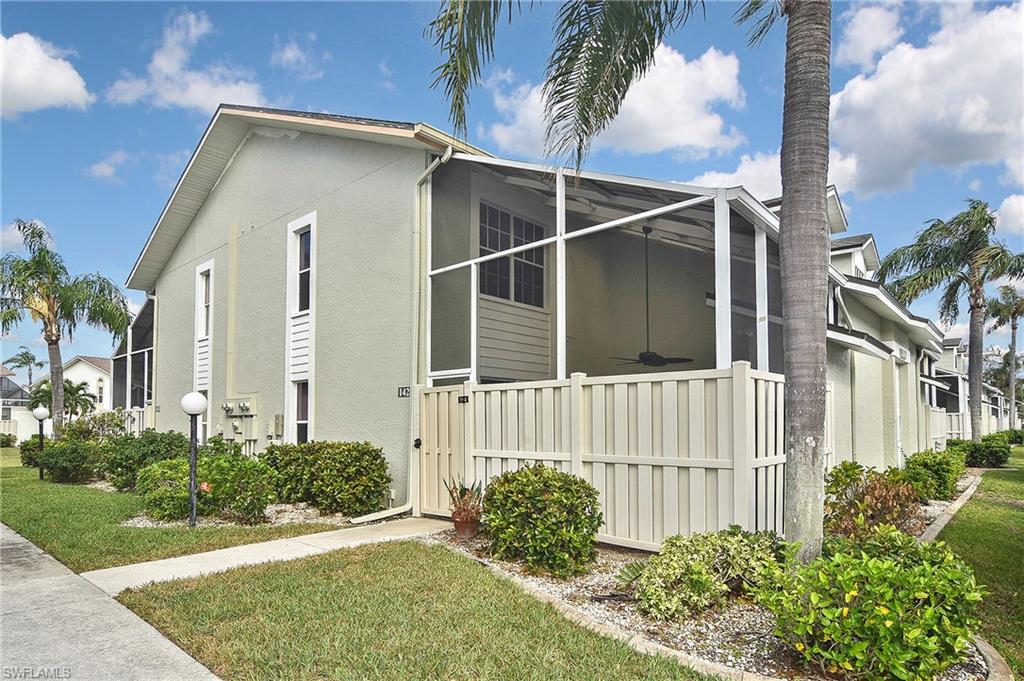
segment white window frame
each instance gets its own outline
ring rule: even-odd
[[[317,253],[317,211],[313,211],[288,223],[286,231],[286,316],[285,320],[286,334],[286,353],[284,391],[285,397],[285,421],[284,442],[295,443],[297,438],[296,417],[296,383],[303,381],[291,378],[291,339],[290,334],[291,322],[296,318],[308,315],[309,325],[309,356],[307,378],[307,440],[314,440],[315,416],[315,371],[316,303]],[[307,310],[298,311],[298,275],[299,235],[307,231],[310,235],[309,306]]]
[[[210,414],[212,407],[209,397],[209,389],[198,391],[207,398],[207,409],[200,413],[197,424],[198,430],[198,439],[201,444],[206,444],[209,437],[209,430]]]
[[[214,260],[211,259],[202,263],[196,267],[195,292],[195,340],[211,339],[213,326],[214,274]],[[205,302],[208,295],[209,305]]]
[[[502,207],[499,203],[480,198],[477,202],[475,217],[476,217],[475,248],[474,253],[480,257],[484,257],[516,248],[515,239],[514,220],[518,218],[541,229],[544,235],[540,239],[517,246],[526,246],[530,243],[542,243],[535,248],[520,249],[507,256],[509,264],[509,297],[507,298],[480,291],[482,279],[477,282],[477,290],[480,296],[505,303],[524,307],[528,309],[545,311],[549,308],[548,301],[549,284],[548,279],[550,254],[546,252],[545,244],[547,243],[549,228],[540,222],[509,209]],[[480,238],[481,223],[479,213],[481,205],[509,214],[509,248],[485,253],[480,253],[484,247]],[[516,300],[516,284],[515,269],[517,260],[541,269],[543,286],[541,306]],[[544,264],[538,264],[525,259],[525,253],[534,250],[541,250]],[[478,278],[482,276],[478,267]],[[492,262],[503,259],[499,257]]]
[[[306,424],[306,442],[312,441],[312,405],[311,394],[312,384],[308,379],[304,381],[293,381],[291,385],[292,398],[294,406],[294,412],[291,417],[292,429],[293,433],[291,441],[297,444],[298,440],[297,434],[299,424]],[[303,383],[307,385],[306,392],[306,420],[301,422],[298,418],[298,412],[297,408],[298,402],[297,398],[298,386]]]

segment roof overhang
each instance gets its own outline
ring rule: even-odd
[[[879,316],[901,324],[906,330],[911,340],[917,345],[941,352],[943,335],[936,325],[928,319],[914,315],[877,282],[869,280],[846,276],[843,290],[856,295],[859,301]]]
[[[826,189],[826,200],[827,220],[830,233],[833,234],[844,232],[848,230],[848,222],[846,217],[845,210],[840,199],[838,191],[834,185],[828,185]],[[771,212],[777,216],[781,210],[781,197],[777,197],[763,202],[763,205]]]
[[[939,381],[929,377],[921,376],[920,378],[920,382],[928,385],[936,387],[940,389],[948,391],[949,389],[949,384],[942,381]]]
[[[450,146],[456,150],[486,155],[484,151],[423,123],[405,123],[282,110],[222,104],[214,114],[165,205],[126,281],[127,288],[149,291],[192,221],[231,163],[238,149],[254,127],[279,128],[284,130],[337,136],[422,149],[442,153]]]
[[[863,253],[866,267],[870,271],[874,271],[880,268],[880,258],[875,241],[872,234],[864,243],[854,246],[836,249],[832,249],[830,254],[833,256],[856,252],[859,251]]]
[[[892,353],[892,348],[885,343],[863,332],[845,328],[829,323],[826,334],[827,340],[846,348],[881,359],[888,359]]]

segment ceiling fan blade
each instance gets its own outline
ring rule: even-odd
[[[625,362],[639,363],[639,360],[635,357],[627,357],[613,356],[609,356],[608,359],[619,360]]]
[[[678,364],[689,363],[693,361],[693,358],[681,357],[665,357],[663,361],[667,364]]]

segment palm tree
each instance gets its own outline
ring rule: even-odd
[[[50,369],[50,384],[54,386],[50,408],[53,416],[55,432],[60,433],[65,412],[63,371],[60,346],[63,337],[71,339],[79,323],[85,323],[111,332],[117,340],[127,330],[130,319],[125,298],[115,283],[100,274],[70,275],[62,257],[52,249],[52,239],[44,226],[37,222],[15,219],[15,225],[22,237],[27,255],[23,257],[12,253],[5,253],[0,260],[0,330],[6,333],[23,320],[26,312],[32,320],[41,324],[43,337],[47,344]]]
[[[32,377],[33,373],[33,368],[42,368],[45,364],[38,360],[34,353],[25,345],[20,345],[18,353],[7,359],[4,363],[15,369],[27,368],[27,385],[31,386],[33,383]]]
[[[984,322],[987,312],[985,285],[1003,276],[1024,277],[1024,253],[1012,254],[1002,242],[994,240],[995,218],[987,203],[974,199],[968,199],[968,208],[947,221],[935,219],[918,234],[914,243],[894,249],[882,262],[877,274],[878,281],[887,286],[902,303],[908,304],[930,291],[942,288],[939,312],[942,321],[952,324],[959,315],[961,297],[966,296],[969,307],[969,340],[968,377],[972,438],[979,442],[981,437]]]
[[[89,391],[89,384],[85,381],[75,383],[65,378],[63,382],[64,406],[63,415],[71,418],[90,413],[95,410],[97,397]],[[52,403],[52,388],[49,380],[44,380],[31,391],[29,405],[29,409],[41,405],[49,407]]]
[[[771,0],[746,0],[734,16],[738,23],[751,23],[750,42],[759,42],[779,19],[786,18],[785,86],[781,156],[782,189],[781,243],[786,389],[786,536],[800,543],[799,559],[808,561],[820,554],[822,534],[825,398],[827,269],[829,252],[826,213],[826,188],[829,142],[829,76],[831,33],[831,1],[800,2]],[[653,64],[655,50],[667,35],[680,28],[703,3],[695,0],[623,1],[568,0],[559,6],[543,90],[546,124],[545,148],[550,156],[567,158],[579,169],[593,140],[615,117],[629,89]],[[517,3],[447,0],[427,30],[443,55],[433,86],[443,86],[456,132],[465,136],[469,89],[479,82],[484,65],[492,58],[497,24],[511,20]]]
[[[994,320],[989,330],[991,332],[1004,326],[1010,326],[1010,339],[1008,355],[1011,359],[1007,365],[1007,372],[1010,414],[1009,421],[1009,428],[1013,430],[1016,426],[1016,373],[1015,359],[1017,355],[1017,333],[1020,320],[1024,315],[1024,297],[1019,294],[1014,286],[1004,285],[999,288],[999,298],[988,300],[987,316]]]

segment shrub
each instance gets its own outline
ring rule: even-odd
[[[99,448],[94,442],[66,438],[61,440],[47,440],[42,452],[36,454],[36,458],[53,481],[60,483],[80,482],[90,479],[94,474],[94,467],[99,454]]]
[[[893,525],[905,532],[916,535],[924,528],[924,522],[919,503],[919,494],[912,485],[852,462],[842,462],[826,474],[824,520],[826,534],[845,536],[854,536],[883,524]]]
[[[491,551],[496,558],[522,560],[530,571],[544,571],[562,577],[580,573],[596,556],[596,533],[602,523],[597,490],[588,482],[577,476],[540,465],[533,465],[494,477],[486,489],[483,502],[484,521],[491,540]]]
[[[935,491],[935,484],[930,474],[926,469],[920,467],[908,468],[901,468],[891,467],[885,470],[885,476],[892,482],[907,484],[913,488],[918,497],[919,501],[924,501],[937,498]]]
[[[753,533],[742,531],[737,525],[720,532],[668,537],[663,543],[659,554],[649,559],[641,570],[632,567],[628,572],[635,574],[636,592],[640,609],[647,614],[662,620],[680,620],[718,604],[728,595],[744,592],[759,582],[761,575],[767,570],[776,567],[781,545],[776,535],[767,532]]]
[[[242,456],[242,446],[240,442],[226,440],[219,434],[208,438],[207,442],[199,448],[198,456]]]
[[[187,456],[189,448],[189,442],[186,436],[175,431],[163,432],[147,429],[138,437],[127,435],[112,439],[103,462],[103,468],[106,478],[120,490],[130,490],[135,488],[137,476],[141,469],[154,462]]]
[[[1006,431],[1008,438],[1008,443],[1012,445],[1017,445],[1024,444],[1024,429],[1019,428],[1017,429],[1009,429]]]
[[[40,443],[38,435],[34,435],[24,440],[18,444],[21,463],[22,466],[31,467],[38,467],[37,457],[40,448]]]
[[[197,516],[215,515],[247,522],[263,520],[265,508],[276,501],[276,473],[263,463],[240,455],[201,456],[197,462]],[[180,457],[151,463],[139,472],[136,491],[142,495],[148,515],[158,519],[174,520],[187,518],[189,509],[189,494],[188,487],[189,467],[188,458]]]
[[[982,437],[981,443],[968,440],[951,439],[947,441],[947,451],[954,451],[961,452],[965,458],[966,465],[972,467],[984,467],[995,468],[1005,466],[1009,460],[1010,452],[1010,447],[1008,439],[1003,433],[996,433]]]
[[[62,435],[66,438],[81,440],[96,440],[124,435],[125,431],[125,416],[123,410],[119,408],[113,411],[94,413],[82,416],[76,419],[65,423]]]
[[[923,450],[908,457],[905,463],[906,477],[915,479],[920,478],[928,481],[926,485],[928,494],[923,498],[948,500],[954,498],[957,493],[957,482],[966,470],[964,453],[958,450],[939,452],[931,450]]]
[[[12,433],[0,433],[0,447],[5,448],[15,447],[17,443],[16,435]]]
[[[915,681],[931,679],[960,659],[976,626],[975,613],[982,595],[970,567],[955,556],[943,543],[920,543],[890,526],[880,526],[859,542],[840,540],[832,542],[832,552],[806,565],[794,567],[791,562],[761,583],[756,599],[778,618],[774,633],[795,649],[806,660],[817,664],[826,672],[847,672],[852,676],[873,679],[903,679]]]
[[[388,497],[391,480],[382,450],[366,442],[361,443],[317,441],[299,445],[279,444],[268,446],[260,456],[261,461],[277,472],[277,492],[281,501],[289,503],[300,502],[311,503],[324,513],[340,512],[349,515],[360,515],[378,510],[384,505]]]

